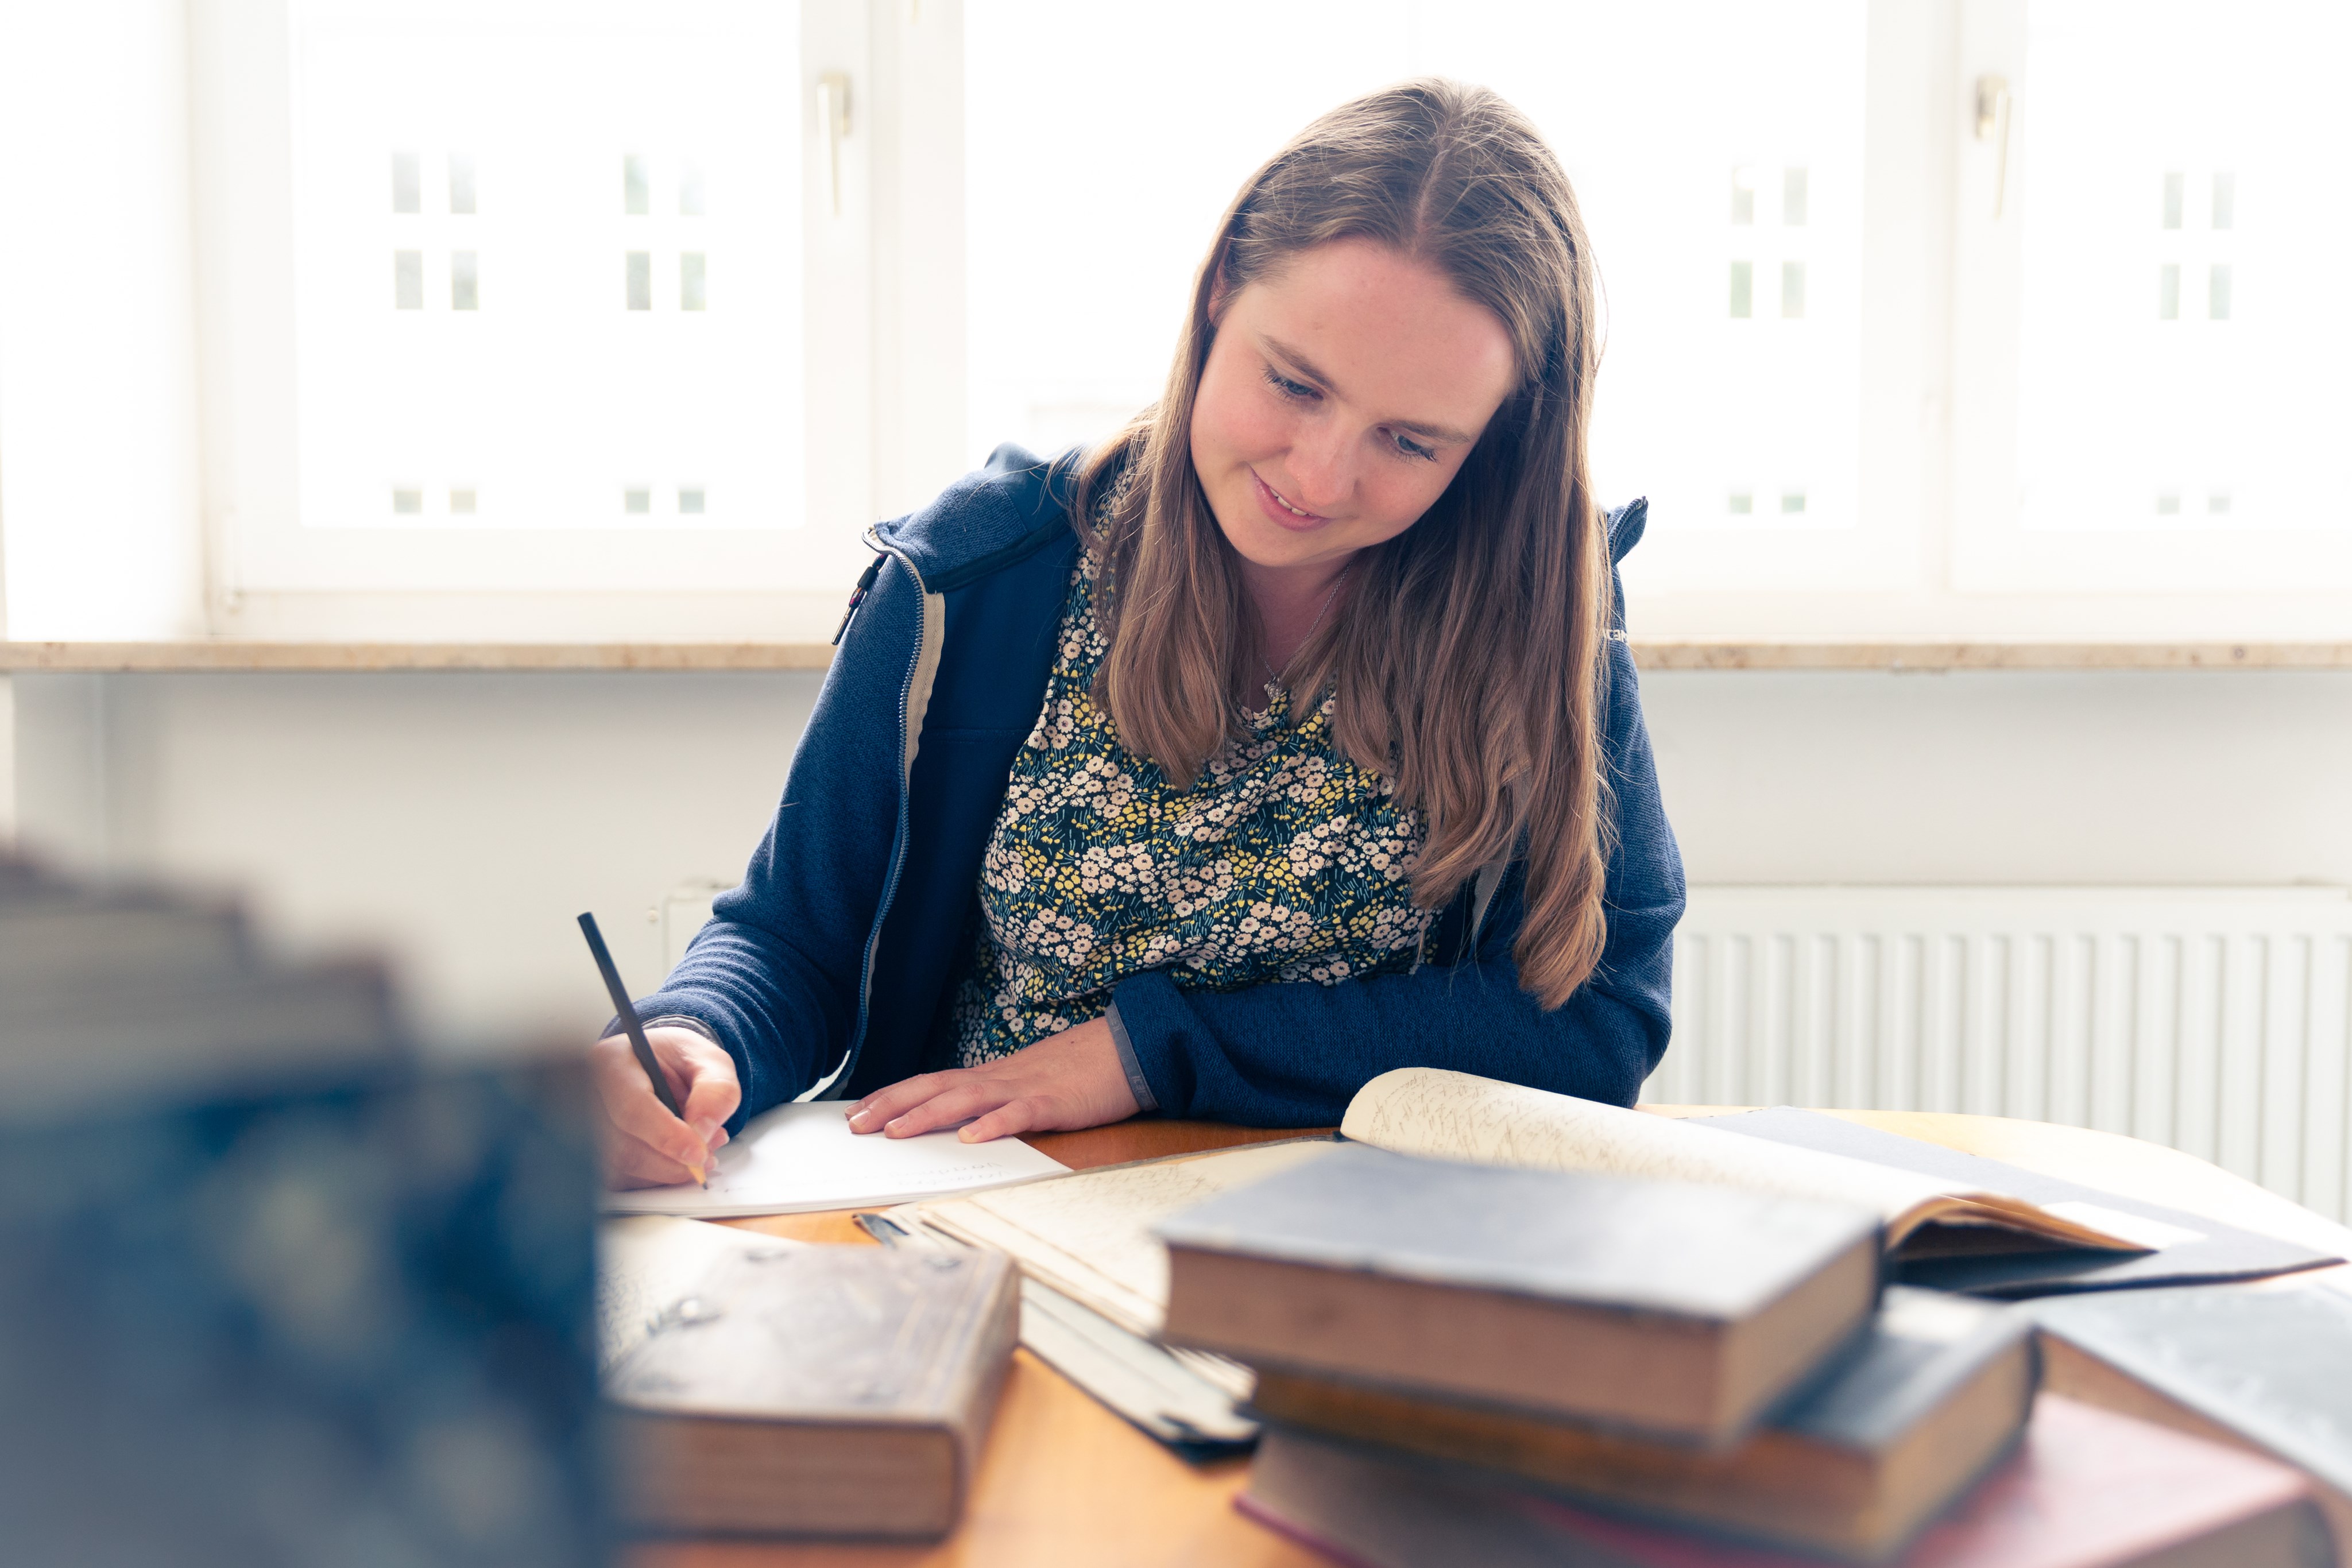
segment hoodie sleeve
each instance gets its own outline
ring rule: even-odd
[[[796,749],[781,803],[739,886],[714,900],[713,915],[659,990],[635,1003],[642,1017],[664,1015],[701,1024],[734,1060],[744,1096],[730,1130],[759,1112],[795,1097],[828,1072],[849,1048],[863,996],[867,936],[875,925],[901,823],[900,730],[908,653],[919,640],[922,593],[911,572],[890,558],[852,619]]]

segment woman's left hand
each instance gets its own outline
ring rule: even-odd
[[[1122,1120],[1139,1111],[1107,1020],[1097,1017],[983,1066],[917,1075],[870,1094],[854,1108],[847,1121],[853,1133],[882,1132],[892,1137],[909,1136],[969,1121],[959,1134],[963,1142],[976,1143],[1021,1133],[1086,1128]]]

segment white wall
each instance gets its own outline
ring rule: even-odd
[[[169,638],[204,630],[189,171],[185,7],[176,0],[80,0],[0,5],[0,517],[7,530],[5,624],[13,638]]]
[[[246,889],[266,928],[306,945],[380,944],[397,954],[420,1011],[441,1032],[594,1029],[610,1013],[572,916],[594,910],[625,977],[642,993],[660,977],[661,933],[647,915],[682,878],[737,877],[774,806],[820,677],[803,674],[18,675],[15,677],[20,835],[25,845],[79,865],[152,870]]]
[[[594,1028],[605,1011],[571,916],[595,909],[633,985],[649,989],[660,965],[660,932],[647,913],[682,878],[738,875],[772,807],[819,678],[812,674],[382,674],[373,675],[16,676],[17,804],[25,840],[81,862],[157,869],[248,886],[265,920],[308,941],[380,940],[400,953],[428,1016],[445,1026]],[[1669,808],[1695,882],[2197,883],[2352,883],[2352,673],[1660,674],[1643,683]]]
[[[1706,883],[2352,883],[2352,672],[2214,672],[2146,673],[1850,674],[1681,673],[1652,674],[1643,685],[1667,802],[1693,880]]]

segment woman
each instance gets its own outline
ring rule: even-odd
[[[919,514],[883,525],[766,840],[662,989],[639,1006],[686,1116],[668,1116],[619,1038],[595,1048],[620,1182],[684,1182],[744,1117],[809,1090],[858,1096],[852,1128],[902,1136],[965,1122],[964,1139],[1099,1124],[1147,1111],[1270,1125],[1331,1124],[1361,1082],[1398,1065],[1444,1066],[1625,1104],[1665,1049],[1670,936],[1684,904],[1681,863],[1660,805],[1611,564],[1640,536],[1642,503],[1601,518],[1588,494],[1586,433],[1597,353],[1590,254],[1567,179],[1530,124],[1486,90],[1425,79],[1376,93],[1322,117],[1244,184],[1202,270],[1163,399],[1100,452],[1046,465],[1009,447]]]

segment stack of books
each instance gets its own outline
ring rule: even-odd
[[[385,976],[370,963],[289,963],[267,952],[230,904],[152,889],[92,884],[0,857],[0,1512],[10,1563],[415,1563],[504,1568],[589,1568],[610,1560],[593,1356],[595,1168],[590,1089],[581,1060],[424,1054],[402,1024]]]
[[[2304,1475],[2273,1460],[2042,1393],[2029,1310],[1882,1283],[1883,1216],[1843,1204],[1670,1181],[1492,1168],[1345,1146],[1162,1221],[1170,1269],[1165,1341],[1234,1358],[1257,1374],[1252,1409],[1265,1428],[1243,1510],[1339,1562],[1391,1568],[1446,1563],[1762,1564],[1812,1561],[2064,1568],[2152,1563],[2298,1564],[2328,1561],[2326,1531]]]

